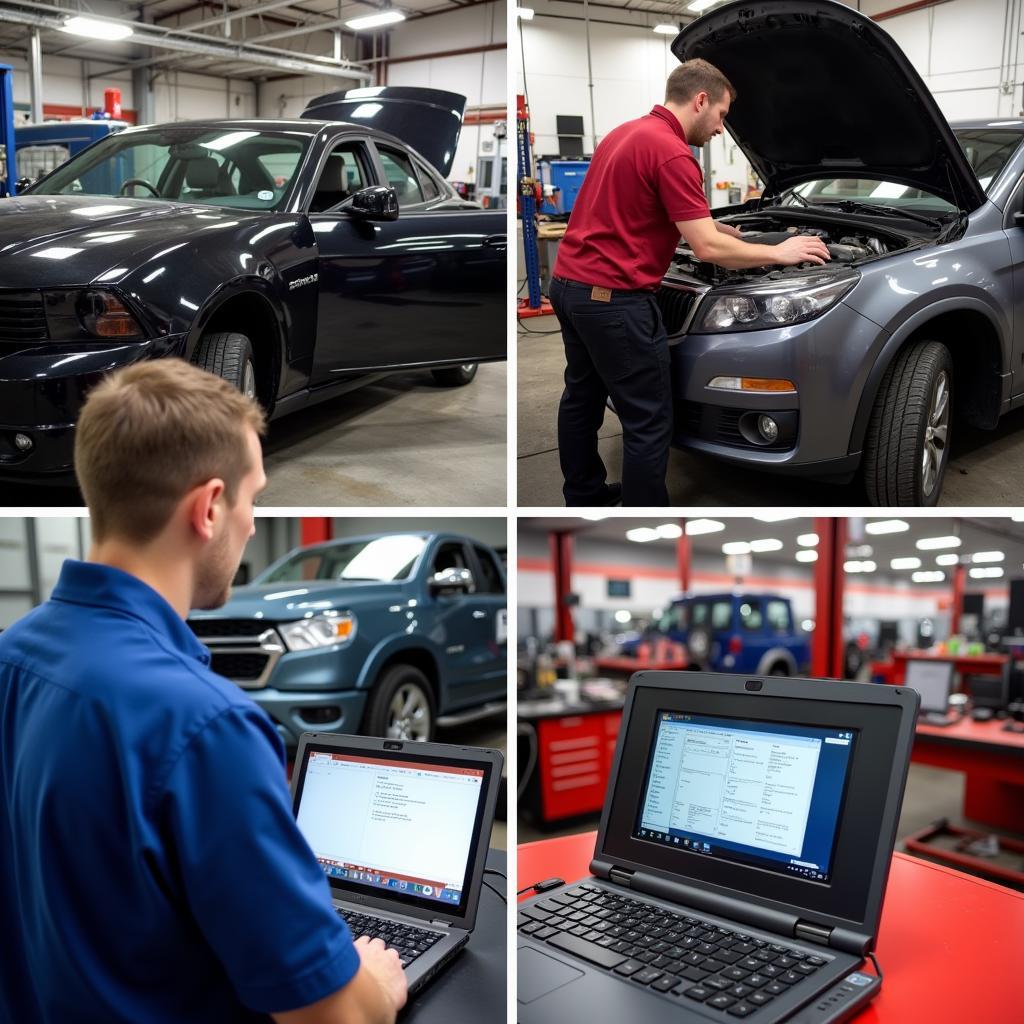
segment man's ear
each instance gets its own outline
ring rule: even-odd
[[[188,516],[189,522],[197,537],[203,541],[209,541],[213,537],[216,523],[222,511],[222,499],[225,488],[224,481],[219,478],[212,478],[192,490],[185,500],[188,504]]]
[[[694,101],[694,108],[696,113],[701,113],[709,101],[709,97],[707,93],[702,91],[697,94]]]

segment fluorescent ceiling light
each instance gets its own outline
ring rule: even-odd
[[[702,12],[715,4],[719,0],[693,0],[686,9],[697,12]]]
[[[957,554],[951,553],[938,555],[935,560],[937,565],[950,566],[957,565],[961,557]]]
[[[345,23],[347,27],[355,30],[368,29],[403,21],[407,18],[403,12],[396,10],[388,10],[379,13],[350,20]]]
[[[683,535],[683,528],[678,524],[674,523],[662,524],[656,528],[656,532],[659,537],[663,539],[677,539]]]
[[[920,550],[935,550],[945,548],[956,548],[961,546],[961,540],[959,537],[951,536],[935,537],[923,538],[916,541],[916,547]]]
[[[742,555],[751,553],[751,545],[747,542],[728,542],[722,545],[722,552],[727,555]]]
[[[912,575],[912,580],[919,583],[942,582],[945,578],[945,573],[938,570],[926,571],[914,572]]]
[[[535,12],[533,9],[521,7],[517,7],[516,12],[517,18],[524,20],[533,20]]]
[[[818,559],[818,552],[814,550],[801,550],[796,552],[796,561],[809,563],[814,562]]]
[[[658,34],[675,35],[680,31],[677,25],[666,23],[660,23],[653,26],[653,31]]]
[[[105,20],[79,16],[67,18],[61,31],[71,34],[88,37],[95,40],[116,41],[125,39],[133,35],[133,29],[128,25]]]
[[[751,518],[766,523],[771,523],[794,519],[800,516],[796,513],[773,512],[755,515]]]
[[[895,570],[919,569],[922,565],[920,558],[914,557],[893,558],[890,563],[890,567]]]
[[[875,561],[848,561],[844,563],[844,570],[848,573],[866,573],[876,571],[877,567]]]
[[[646,527],[636,528],[627,531],[626,534],[627,539],[634,542],[643,543],[659,539],[659,534],[657,530]]]
[[[725,524],[718,521],[707,519],[695,519],[687,522],[685,529],[687,535],[692,536],[720,532],[725,529]]]
[[[750,542],[750,547],[751,551],[761,553],[781,550],[784,546],[782,541],[778,539],[767,538]]]
[[[1000,562],[1004,560],[1005,556],[1003,552],[999,551],[989,551],[977,553],[971,556],[971,561],[975,563]]]
[[[869,522],[865,524],[865,531],[870,534],[878,535],[902,532],[909,530],[909,525],[906,521],[891,519],[893,520],[881,520]]]
[[[985,567],[971,568],[969,571],[970,576],[975,579],[988,578],[998,578],[1002,577],[1004,572],[1003,567],[993,566],[991,567]]]
[[[802,547],[812,547],[817,546],[819,542],[819,538],[817,534],[812,533],[808,534],[802,534],[797,537],[797,544]]]
[[[864,558],[872,556],[873,552],[872,546],[867,544],[848,547],[846,553],[848,557],[859,558]]]

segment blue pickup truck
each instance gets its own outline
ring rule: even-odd
[[[461,535],[404,533],[349,538],[298,549],[269,567],[249,585],[237,587],[223,608],[191,613],[188,624],[212,653],[212,669],[243,687],[274,721],[288,749],[293,749],[304,731],[361,733],[405,740],[432,740],[436,727],[500,711],[507,696],[507,614],[505,576],[500,557],[486,545]]]
[[[691,667],[737,673],[788,675],[793,676],[806,674],[810,661],[809,637],[796,623],[789,598],[769,593],[739,592],[685,596],[674,599],[655,624],[642,635],[623,642],[621,649],[627,656],[636,656],[640,644],[653,642],[663,637],[686,646]]]

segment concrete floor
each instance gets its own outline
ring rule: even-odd
[[[556,420],[564,367],[563,348],[555,317],[539,317],[525,322],[529,332],[555,331],[545,335],[518,332],[518,506],[559,506],[563,504],[557,447]],[[868,500],[859,481],[843,486],[760,472],[730,465],[705,455],[673,449],[669,461],[668,486],[672,506],[864,506]],[[995,432],[954,425],[950,460],[939,505],[952,507],[1024,505],[1024,408],[1004,416]],[[618,418],[609,410],[599,436],[599,449],[613,481],[621,479],[622,437]]]
[[[438,388],[427,371],[395,375],[272,423],[263,449],[268,485],[258,501],[263,507],[424,506],[505,506],[507,469],[506,363],[482,364],[473,383],[461,388]],[[59,488],[3,483],[0,487],[0,504],[8,506],[79,507],[84,503],[76,487]]]

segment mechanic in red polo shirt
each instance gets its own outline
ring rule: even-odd
[[[818,237],[795,236],[773,246],[744,242],[738,229],[713,221],[704,192],[702,172],[689,146],[701,146],[720,133],[736,90],[716,67],[703,60],[688,60],[668,77],[665,105],[656,105],[651,113],[613,129],[596,148],[558,252],[549,296],[561,326],[566,356],[565,384],[558,415],[559,451],[567,506],[611,505],[619,501],[620,486],[607,483],[606,469],[598,451],[598,434],[609,394],[623,427],[622,505],[668,506],[666,477],[672,426],[669,344],[654,295],[682,236],[698,258],[731,269],[777,264],[824,263],[830,256]]]

